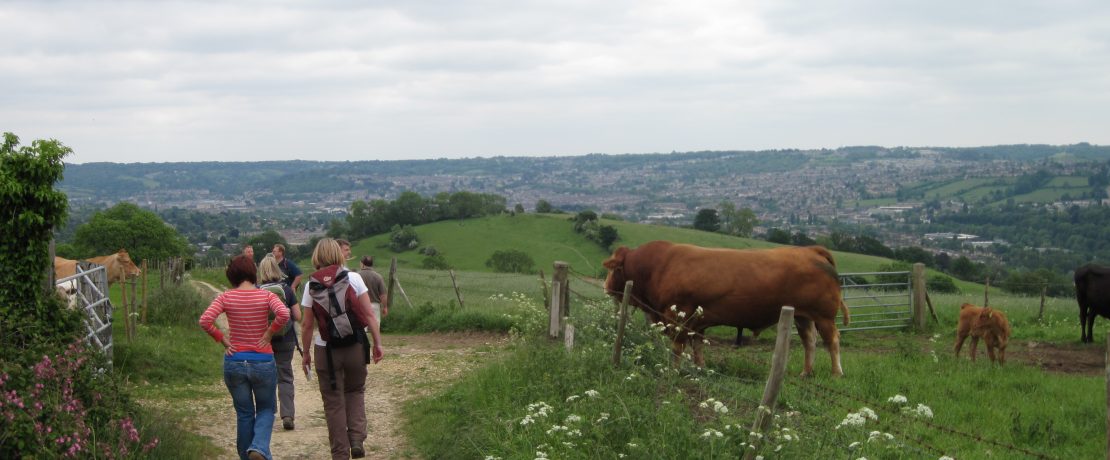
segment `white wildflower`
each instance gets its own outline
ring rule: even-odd
[[[866,407],[862,407],[859,412],[859,414],[869,419],[874,420],[878,420],[877,414],[871,409]]]
[[[526,426],[534,422],[534,420],[531,415],[527,415],[521,420],[520,425],[522,426]]]
[[[704,313],[704,311],[702,307],[700,306],[698,306],[695,311],[695,315],[698,316],[702,316]]]
[[[685,312],[681,311],[677,313],[677,316],[680,318],[685,318],[686,314]]]
[[[726,405],[719,401],[714,402],[714,410],[716,413],[723,414],[728,412],[728,409]]]
[[[850,444],[848,447],[849,450],[854,450],[860,446],[861,444],[862,443],[857,441]]]
[[[836,426],[836,429],[846,426],[853,427],[863,426],[866,422],[866,418],[859,413],[849,413],[842,422]]]
[[[588,390],[587,389],[584,393],[585,395],[591,398],[595,398],[599,396],[601,394],[597,391],[592,389]]]
[[[565,402],[569,403],[574,401],[578,399],[580,397],[577,395],[572,395],[568,397],[567,397],[565,401]]]
[[[580,416],[573,414],[566,416],[565,423],[576,423],[581,421],[582,419]]]
[[[602,412],[599,417],[595,422],[596,423],[600,423],[605,421],[609,419],[610,414],[606,412]]]
[[[709,345],[710,343],[711,342],[707,339],[704,339],[702,340],[703,344]]]
[[[954,458],[946,455],[943,456],[938,459],[939,460],[955,460]]]
[[[677,311],[677,305],[672,305],[670,308],[670,309],[672,312]]]
[[[782,449],[782,445],[777,445],[775,449],[774,448],[774,452],[778,452]]]
[[[919,403],[913,411],[914,415],[925,418],[933,418],[933,411],[928,406]]]
[[[699,407],[704,409],[707,408],[708,408],[708,402],[706,402],[702,401],[704,402],[699,403]]]
[[[908,399],[904,396],[900,394],[896,394],[888,399],[888,402],[892,402],[898,404],[903,404],[907,403]]]

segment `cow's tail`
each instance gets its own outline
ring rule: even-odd
[[[844,301],[841,298],[839,301],[840,309],[843,314],[843,325],[846,326],[850,325],[850,316],[848,307]]]

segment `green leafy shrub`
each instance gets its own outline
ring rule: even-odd
[[[929,277],[926,282],[926,287],[928,291],[942,293],[958,293],[959,289],[951,278],[944,275],[937,274]]]
[[[528,254],[519,250],[512,249],[508,250],[498,250],[486,261],[485,265],[498,272],[507,273],[523,273],[528,274],[534,271],[535,262]]]
[[[428,270],[448,270],[452,268],[450,264],[446,260],[442,254],[437,253],[426,257],[422,260],[421,267]]]
[[[429,302],[415,308],[404,307],[400,308],[395,306],[381,324],[381,330],[385,333],[414,332],[486,331],[491,332],[508,332],[515,324],[514,319],[502,315],[476,310],[470,310],[454,308],[447,306],[438,307]]]
[[[149,298],[148,311],[148,321],[153,325],[195,326],[200,316],[209,304],[194,287],[188,284],[175,285],[171,283]]]

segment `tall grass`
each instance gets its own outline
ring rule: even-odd
[[[541,305],[521,295],[517,339],[501,361],[470,374],[444,392],[406,407],[407,429],[416,447],[428,458],[737,458],[753,439],[747,428],[753,422],[769,364],[772,338],[762,337],[755,346],[735,350],[715,339],[705,371],[685,365],[679,372],[671,369],[665,341],[645,325],[638,313],[632,319],[621,366],[610,365],[614,320],[611,302],[574,300],[571,322],[576,325],[576,348],[569,352],[544,338],[546,316]],[[816,378],[803,380],[794,376],[801,370],[802,351],[794,338],[786,384],[781,395],[775,426],[757,447],[764,458],[1001,458],[1023,458],[1030,452],[1056,458],[1091,458],[1104,455],[1104,383],[1101,377],[1050,373],[1011,361],[1004,367],[950,356],[958,303],[975,300],[969,295],[934,296],[940,322],[929,333],[856,331],[844,334],[842,356],[847,377],[831,380],[828,354],[819,348],[815,365]],[[994,294],[990,303],[1008,312],[1015,329],[1015,348],[1029,340],[1075,343],[1074,306],[1065,299],[1048,299],[1043,319],[1038,320],[1039,299]],[[864,418],[861,427],[848,422],[866,406],[878,419]],[[890,401],[900,395],[906,402]]]

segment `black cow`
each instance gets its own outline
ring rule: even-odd
[[[1097,314],[1110,319],[1110,267],[1093,264],[1087,264],[1075,269],[1074,276],[1077,301],[1079,305],[1081,325],[1081,342],[1093,342],[1093,326]]]

